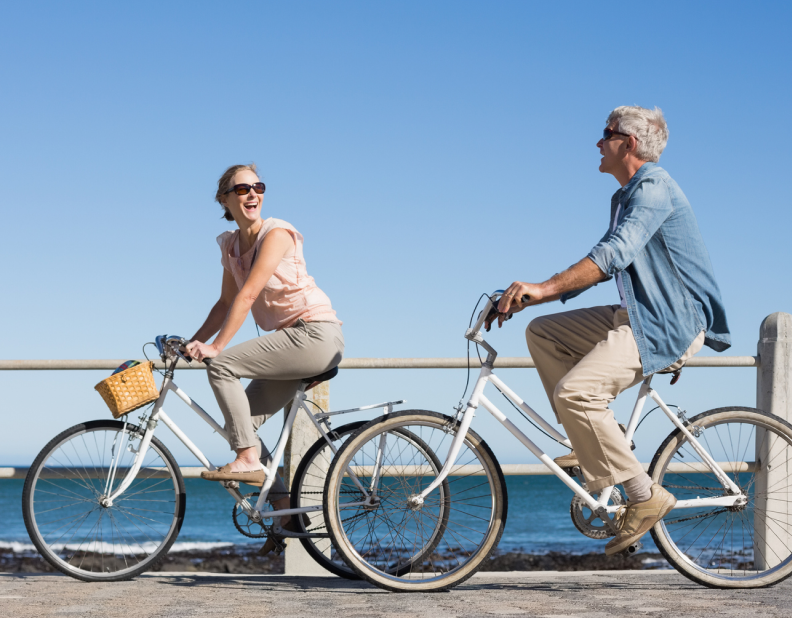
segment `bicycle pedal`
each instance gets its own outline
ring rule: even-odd
[[[238,481],[220,481],[221,485],[226,488],[231,489],[238,489],[239,485]]]
[[[286,547],[286,540],[282,538],[272,537],[273,542],[275,546],[271,552],[277,555],[281,555],[285,551]]]
[[[641,549],[642,549],[643,545],[640,541],[636,541],[636,542],[630,545],[622,551],[622,555],[626,557],[630,556],[636,553]]]
[[[576,476],[575,470],[579,468],[575,467],[562,467],[563,472],[567,474],[569,476],[573,478],[577,477]]]

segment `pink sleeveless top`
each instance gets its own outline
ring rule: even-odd
[[[316,286],[313,278],[307,274],[306,265],[303,254],[303,236],[290,224],[281,220],[270,218],[264,221],[254,246],[243,255],[239,256],[239,230],[225,232],[216,238],[222,252],[221,263],[231,274],[240,290],[250,273],[253,257],[268,232],[276,228],[286,229],[295,240],[295,249],[283,258],[250,310],[257,324],[266,331],[279,330],[290,326],[299,319],[309,322],[324,321],[341,324],[332,308],[330,300],[326,294]]]

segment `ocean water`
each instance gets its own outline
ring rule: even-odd
[[[529,553],[563,552],[576,554],[603,551],[606,542],[588,538],[577,531],[570,518],[571,491],[554,476],[507,476],[508,512],[505,530],[499,546],[501,551],[521,551]],[[219,484],[196,479],[185,479],[187,502],[185,520],[173,550],[206,549],[225,545],[253,543],[258,544],[263,541],[242,536],[234,527],[231,515],[234,502]],[[34,551],[24,525],[21,509],[23,480],[0,480],[0,549],[12,549],[16,551]],[[649,535],[644,538],[644,551],[656,551]]]

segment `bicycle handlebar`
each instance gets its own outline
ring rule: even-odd
[[[491,317],[493,318],[500,314],[497,310],[499,300],[503,295],[505,291],[503,290],[496,290],[492,295],[488,296],[487,304],[479,315],[478,319],[475,325],[472,329],[474,332],[478,332],[486,321]],[[531,298],[527,295],[522,295],[521,302],[527,302]],[[513,313],[507,313],[505,319],[508,320],[513,316]]]
[[[166,346],[177,356],[189,363],[195,360],[182,349],[190,342],[186,339],[179,336],[173,336],[163,335],[155,337],[155,344],[164,362],[167,356]],[[211,364],[209,358],[202,361],[207,366]]]

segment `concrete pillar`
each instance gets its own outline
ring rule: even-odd
[[[792,506],[790,502],[790,480],[792,473],[792,456],[778,455],[784,451],[791,452],[786,443],[771,445],[764,439],[766,431],[758,430],[757,435],[756,461],[760,463],[755,486],[757,511],[754,518],[755,540],[754,552],[757,569],[772,568],[789,554],[792,547]],[[757,372],[757,408],[775,415],[792,423],[792,315],[779,312],[770,315],[761,323],[758,350],[760,365]],[[768,499],[765,494],[770,487],[774,498]],[[762,516],[761,509],[768,513],[767,517]]]
[[[304,411],[299,411],[295,420],[292,432],[285,451],[284,462],[285,481],[290,491],[293,478],[302,457],[310,447],[321,435],[316,429],[310,419],[305,415]],[[285,575],[300,576],[324,576],[332,575],[309,556],[298,539],[289,539],[285,552]],[[308,398],[325,410],[329,410],[329,380],[313,388],[308,394]]]

